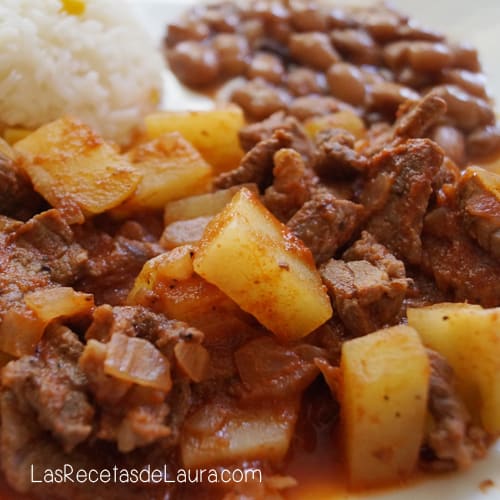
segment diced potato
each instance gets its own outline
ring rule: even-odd
[[[416,465],[425,427],[427,399],[430,369],[426,351],[416,331],[408,326],[396,326],[345,342],[342,347],[341,364],[340,402],[349,476],[353,487],[382,485],[403,479],[412,473]]]
[[[21,128],[5,128],[3,135],[6,142],[12,145],[19,141],[23,139],[32,133],[32,130]]]
[[[128,153],[127,158],[141,174],[142,178],[132,197],[114,211],[115,214],[126,215],[138,210],[157,209],[163,209],[167,202],[180,198],[209,191],[211,187],[212,168],[191,145],[177,133],[173,132],[163,135],[152,141],[138,146]]]
[[[41,321],[47,324],[54,319],[64,317],[79,316],[91,313],[94,306],[94,300],[93,295],[76,291],[70,287],[57,287],[53,288],[47,288],[31,292],[25,295],[24,300],[26,304],[36,315]]]
[[[260,459],[275,462],[281,462],[289,448],[296,422],[298,405],[294,403],[287,406],[275,404],[256,409],[241,410],[225,402],[223,411],[216,404],[204,406],[185,423],[180,446],[183,465],[187,468],[199,468],[205,466],[231,464],[243,460],[248,461]]]
[[[170,318],[184,321],[203,330],[208,340],[218,339],[249,330],[245,313],[226,295],[216,287],[194,273],[192,261],[194,250],[192,246],[187,245],[178,247],[147,262],[137,278],[126,302],[131,305],[143,305],[165,314]]]
[[[419,332],[425,345],[435,350],[444,356],[453,368],[457,378],[458,388],[473,415],[478,413],[483,427],[492,434],[500,435],[500,308],[485,309],[477,305],[453,303],[445,303],[419,308],[410,308],[407,312],[409,324]]]
[[[333,128],[343,129],[349,132],[357,139],[363,138],[366,134],[366,129],[363,120],[357,115],[351,111],[346,110],[327,115],[312,117],[305,122],[304,126],[307,133],[313,139],[317,133],[321,131]]]
[[[164,214],[164,223],[167,225],[173,222],[207,216],[212,216],[218,213],[230,202],[232,198],[242,187],[246,187],[252,191],[258,194],[258,187],[254,184],[237,185],[227,189],[185,198],[167,203]]]
[[[24,155],[25,159],[23,166],[31,179],[36,190],[53,206],[65,212],[69,223],[84,222],[81,214],[90,215],[102,213],[120,204],[133,193],[139,183],[141,176],[125,157],[118,154],[113,147],[105,142],[86,125],[71,118],[63,118],[43,126],[16,144],[15,149]]]
[[[145,118],[146,128],[148,137],[153,139],[167,132],[177,131],[198,150],[206,161],[213,166],[215,173],[218,173],[236,168],[244,154],[239,144],[238,131],[244,124],[244,116],[241,109],[233,105],[225,108],[207,111],[177,112],[163,112],[151,114]]]
[[[193,261],[195,271],[209,282],[214,284],[230,297],[244,310],[255,316],[263,325],[283,339],[292,340],[305,336],[329,319],[332,314],[331,304],[309,250],[282,224],[264,207],[256,195],[243,187],[234,197],[230,204],[209,223]]]
[[[176,221],[166,226],[161,238],[160,243],[165,249],[172,249],[184,245],[197,243],[201,239],[206,227],[212,218],[210,215],[206,217],[199,217],[187,220]]]

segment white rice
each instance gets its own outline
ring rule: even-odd
[[[86,0],[86,9],[80,17],[63,12],[61,0],[0,0],[0,126],[35,128],[47,122],[68,114],[85,121],[106,137],[121,143],[126,142],[143,115],[155,108],[161,95],[163,63],[162,57],[135,17],[131,7],[122,0]]]

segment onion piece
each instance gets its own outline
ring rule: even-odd
[[[200,382],[207,376],[210,358],[208,351],[200,344],[193,342],[187,342],[181,341],[176,344],[174,348],[174,352],[178,365],[182,372],[195,382]]]
[[[170,373],[170,364],[166,357],[152,344],[146,340],[115,333],[108,344],[106,358],[104,364],[104,372],[116,378],[143,386],[157,389],[166,392],[170,391],[172,384]]]
[[[0,351],[17,358],[27,355],[32,355],[35,351],[36,346],[40,340],[43,334],[46,325],[33,311],[26,308],[8,310],[0,323]]]

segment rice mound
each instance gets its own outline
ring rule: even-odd
[[[84,14],[72,15],[65,12],[61,0],[0,0],[0,126],[19,127],[32,129],[67,114],[80,118],[106,137],[123,144],[128,141],[134,128],[145,114],[155,109],[160,99],[162,86],[163,58],[135,17],[131,7],[122,0],[86,0]]]

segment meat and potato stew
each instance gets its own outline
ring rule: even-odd
[[[342,483],[344,488],[367,489],[397,485],[419,474],[466,470],[500,436],[500,144],[500,134],[475,51],[424,28],[384,5],[362,9],[327,7],[308,1],[260,1],[243,4],[227,3],[196,7],[170,26],[165,41],[170,68],[184,84],[197,87],[230,84],[232,102],[211,111],[157,112],[146,117],[143,134],[122,151],[76,118],[64,117],[43,126],[12,145],[0,140],[0,256],[1,470],[11,489],[30,498],[224,500],[306,498],[303,487],[311,480]],[[43,473],[64,469],[109,472],[108,481],[50,481]],[[158,471],[157,481],[130,480],[132,471]]]

